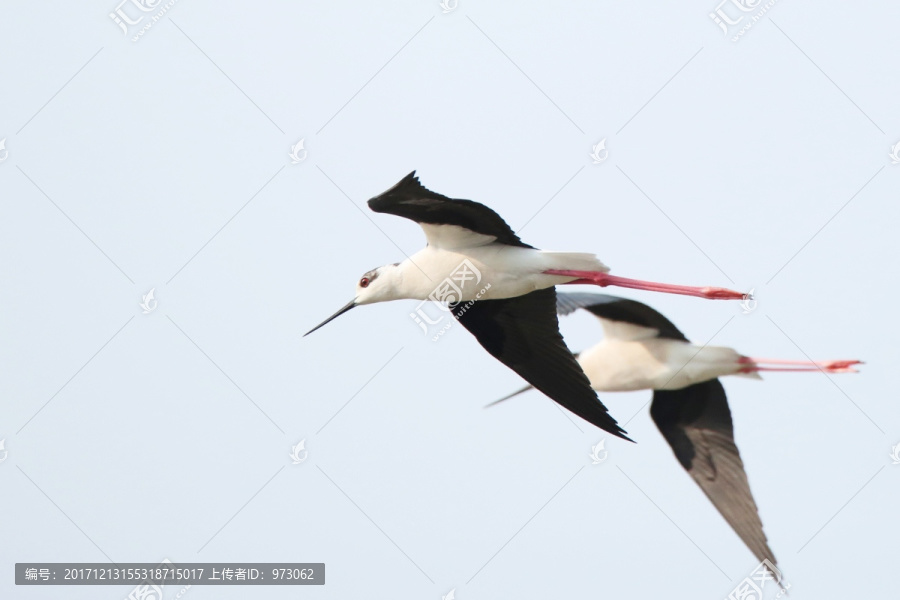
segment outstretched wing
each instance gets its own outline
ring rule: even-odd
[[[646,304],[633,300],[605,294],[584,293],[570,293],[558,292],[557,297],[557,310],[560,315],[567,315],[579,308],[587,310],[603,321],[611,321],[654,329],[658,331],[657,337],[682,341],[688,341],[682,332],[669,320],[663,315]]]
[[[774,564],[775,558],[769,547],[738,449],[735,444],[731,416],[724,389],[717,378],[677,390],[658,390],[654,392],[650,413],[658,428],[674,451],[675,456],[742,540],[759,560],[768,559]]]
[[[466,302],[453,305],[452,311],[461,324],[470,331],[489,353],[517,373],[531,385],[564,407],[598,427],[616,436],[629,439],[598,398],[589,381],[559,333],[556,312],[556,292],[552,287],[514,298]]]
[[[507,245],[532,248],[520,240],[513,230],[495,211],[477,202],[460,199],[452,199],[427,189],[421,184],[413,171],[390,189],[368,201],[368,205],[374,212],[391,214],[413,220],[424,229],[429,245],[445,248],[482,245],[496,241]]]

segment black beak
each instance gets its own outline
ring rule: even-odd
[[[510,399],[529,390],[533,389],[533,386],[528,385],[504,397],[490,403],[484,406],[484,408],[488,408]]]
[[[341,315],[347,312],[356,306],[355,299],[340,309],[334,314],[312,329],[303,336],[304,337],[315,331],[336,318]]]

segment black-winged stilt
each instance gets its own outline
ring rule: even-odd
[[[850,360],[815,362],[770,360],[745,357],[730,348],[693,345],[663,314],[640,302],[608,295],[587,293],[558,293],[558,314],[566,315],[582,307],[598,317],[604,330],[604,340],[575,356],[597,391],[654,390],[650,413],[659,430],[672,448],[676,457],[734,530],[759,560],[767,559],[775,563],[774,555],[769,548],[735,441],[731,416],[724,388],[717,378],[726,375],[745,375],[759,377],[758,371],[822,371],[831,373],[856,372],[852,367],[861,361]],[[528,390],[530,385],[490,404],[496,404]],[[765,364],[790,365],[784,368],[764,366]]]
[[[565,345],[558,330],[555,285],[570,283],[590,283],[602,286],[614,285],[719,299],[742,299],[744,294],[721,288],[701,288],[653,283],[610,276],[607,268],[594,254],[542,251],[524,243],[496,212],[477,202],[449,198],[426,189],[412,172],[384,193],[367,201],[372,211],[400,216],[416,221],[426,233],[427,246],[403,262],[376,268],[364,274],[358,282],[354,299],[305,335],[310,333],[358,305],[400,299],[433,299],[437,288],[464,264],[477,271],[485,287],[457,286],[450,305],[457,320],[472,333],[487,351],[555,401],[601,428],[620,437],[624,434],[591,389],[588,380]]]

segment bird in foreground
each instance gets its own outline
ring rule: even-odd
[[[418,223],[426,234],[427,246],[401,263],[382,266],[365,273],[358,282],[354,299],[309,332],[305,336],[359,305],[399,299],[435,300],[448,303],[456,319],[495,357],[547,396],[593,424],[617,436],[628,439],[591,388],[588,380],[567,348],[558,330],[555,285],[586,282],[602,286],[613,285],[716,299],[744,299],[744,294],[723,288],[670,285],[610,276],[607,268],[594,254],[542,251],[524,243],[496,212],[475,201],[449,198],[423,187],[413,171],[389,190],[367,201],[371,211],[405,217]]]
[[[804,371],[834,373],[855,372],[856,360],[811,361],[784,361],[744,357],[731,348],[694,345],[663,315],[643,303],[610,295],[587,293],[558,293],[558,311],[561,316],[582,308],[599,317],[605,338],[598,344],[578,354],[577,359],[596,391],[654,390],[650,414],[678,460],[758,560],[767,559],[776,565],[775,558],[767,542],[734,436],[732,420],[724,388],[718,378],[725,375],[743,375],[759,378],[759,371]],[[528,386],[488,405],[494,405],[528,390]]]

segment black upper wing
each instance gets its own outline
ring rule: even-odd
[[[449,225],[458,226],[477,233],[496,237],[497,242],[508,245],[531,248],[528,244],[523,243],[511,228],[495,211],[477,202],[461,199],[452,199],[427,189],[421,184],[413,171],[390,189],[368,201],[368,206],[375,212],[391,214],[410,219],[420,224]]]
[[[553,287],[514,298],[465,302],[454,305],[452,311],[461,324],[471,332],[486,350],[537,389],[564,407],[598,427],[614,435],[630,440],[598,398],[589,381],[559,333],[556,312],[556,293]]]
[[[659,331],[658,337],[682,341],[688,341],[682,332],[670,321],[663,315],[649,306],[637,301],[605,294],[581,293],[568,293],[558,292],[557,297],[557,310],[560,315],[566,315],[580,308],[587,310],[600,318],[615,321],[623,322],[655,329]]]
[[[717,378],[677,390],[658,390],[654,392],[650,413],[658,428],[672,448],[676,457],[734,530],[759,560],[768,559],[774,564],[776,559],[768,545],[738,449],[735,445],[731,415],[724,389]]]

